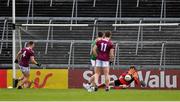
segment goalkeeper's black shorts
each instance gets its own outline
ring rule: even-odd
[[[118,86],[123,85],[119,80],[115,80],[114,83],[115,86]]]

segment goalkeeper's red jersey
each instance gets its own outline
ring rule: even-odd
[[[140,82],[139,81],[137,72],[136,72],[131,75],[132,77],[133,78],[129,81],[126,81],[125,78],[125,76],[129,74],[129,72],[124,72],[126,73],[121,74],[119,78],[120,83],[123,85],[130,85],[134,80],[135,82],[136,83],[134,84],[139,85]]]

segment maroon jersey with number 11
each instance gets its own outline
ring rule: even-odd
[[[110,51],[113,47],[113,44],[111,40],[106,39],[102,39],[98,41],[97,40],[96,45],[98,50],[97,54],[98,53],[97,59],[103,61],[109,61],[109,57]]]
[[[31,56],[34,56],[34,52],[31,48],[27,47],[25,49],[24,47],[21,51],[22,56],[20,61],[19,65],[25,67],[29,67],[29,64]]]

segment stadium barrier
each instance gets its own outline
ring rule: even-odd
[[[30,81],[31,79],[34,83],[32,85],[33,88],[41,88],[58,89],[67,89],[68,87],[68,70],[66,69],[32,69],[30,73],[31,77],[30,75]],[[7,88],[12,86],[12,70],[0,70],[0,81],[1,85],[0,83],[0,88]],[[21,73],[19,69],[17,72],[17,77],[20,77],[21,75]]]
[[[33,88],[41,88],[58,89],[77,88],[82,88],[83,84],[87,83],[90,77],[93,73],[93,70],[77,69],[33,69],[31,71],[31,75],[30,79],[34,81],[34,82],[32,85]],[[144,80],[147,85],[146,89],[178,89],[179,91],[180,87],[180,70],[169,69],[160,71],[156,69],[151,69],[153,70],[144,70],[138,71],[139,76],[140,80]],[[7,70],[4,69],[0,70],[0,88],[7,88],[11,86],[12,86],[12,70]],[[111,69],[110,74],[111,81],[112,80],[116,80],[119,76],[122,73],[127,70],[121,70],[123,69],[117,70]],[[99,81],[99,83],[104,83],[104,77],[102,74]],[[134,82],[130,85],[132,89],[133,88],[141,88],[137,86],[136,86]],[[21,74],[22,73],[18,70],[17,72],[17,76],[20,76]]]
[[[0,88],[7,88],[7,70],[0,70]]]

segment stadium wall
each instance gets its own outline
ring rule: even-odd
[[[32,80],[34,82],[32,86],[34,88],[42,88],[59,89],[67,89],[68,87],[68,70],[66,69],[32,69],[30,73],[31,77],[30,75],[30,80]],[[12,70],[0,70],[0,88],[5,88],[12,87]],[[17,72],[17,77],[20,77],[21,75],[21,73],[19,69]]]
[[[89,81],[87,81],[93,73],[93,71],[92,70],[78,69],[69,69],[71,70],[65,69],[32,69],[31,71],[31,75],[30,79],[34,81],[35,83],[31,86],[34,88],[42,88],[59,89],[78,88],[82,88],[83,84]],[[180,89],[180,70],[174,70],[168,69],[164,71],[161,71],[153,69],[154,70],[142,70],[138,72],[140,80],[144,80],[147,85],[147,88],[152,89],[156,88],[161,89]],[[0,88],[7,88],[11,86],[12,86],[12,70],[9,70],[4,69],[0,70]],[[111,70],[110,72],[111,80],[116,80],[119,76],[119,74],[127,70]],[[103,83],[104,82],[104,78],[103,74],[100,78],[99,83]],[[141,88],[132,83],[131,86],[131,88]],[[17,74],[18,77],[19,75],[20,77],[21,73],[18,69]]]
[[[140,70],[142,71],[138,71],[139,76],[140,80],[144,80],[147,85],[147,88],[152,88],[169,89],[180,89],[180,70],[167,70],[163,71],[155,70]],[[72,70],[69,70],[69,82],[68,84],[69,88],[80,88],[82,87],[84,83],[88,82],[88,81],[90,77],[93,73],[93,71],[89,70],[76,69]],[[127,70],[111,70],[110,72],[110,76],[111,80],[116,80],[120,75],[120,73],[122,73]],[[100,78],[99,83],[104,83],[104,77],[103,74]],[[134,82],[131,84],[131,88],[141,88],[138,86],[136,86]],[[77,79],[79,80],[74,80]]]

